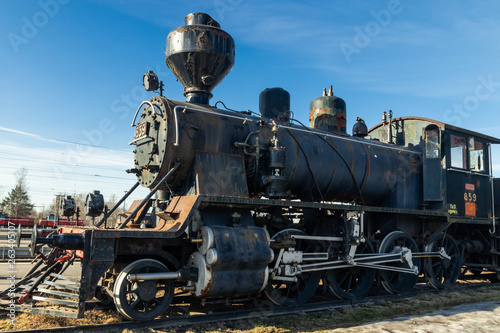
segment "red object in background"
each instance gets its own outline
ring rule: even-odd
[[[39,219],[38,223],[38,227],[53,228],[60,226],[84,226],[84,220],[73,221],[75,220],[60,219],[57,224],[55,220],[43,219]],[[36,220],[32,218],[20,218],[0,217],[0,228],[7,227],[13,224],[17,228],[18,225],[22,225],[23,228],[32,228]]]

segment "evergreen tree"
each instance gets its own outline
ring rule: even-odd
[[[34,206],[30,201],[26,181],[27,170],[23,168],[13,173],[16,177],[16,184],[15,186],[2,201],[0,205],[9,216],[14,217],[29,217],[31,213]]]

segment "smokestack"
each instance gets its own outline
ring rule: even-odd
[[[232,68],[234,64],[235,52],[234,41],[228,33],[220,29],[220,25],[207,14],[203,13],[191,13],[184,18],[185,25],[170,32],[167,38],[165,52],[166,63],[184,87],[184,92],[187,102],[207,104],[212,96],[211,91],[219,84]]]

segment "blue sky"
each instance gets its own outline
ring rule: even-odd
[[[236,46],[236,65],[223,82],[214,89],[211,104],[221,99],[229,108],[258,111],[258,94],[267,87],[282,87],[290,92],[292,109],[299,120],[307,124],[309,102],[321,94],[323,88],[333,84],[335,94],[347,102],[348,132],[358,115],[371,127],[380,121],[382,112],[391,109],[396,117],[413,115],[431,118],[499,137],[498,110],[500,103],[500,3],[496,1],[321,1],[252,1],[232,0],[182,1],[150,0],[136,1],[2,0],[0,4],[0,156],[0,199],[14,186],[13,172],[21,167],[27,167],[31,198],[38,207],[48,205],[57,193],[82,193],[98,189],[107,197],[113,194],[120,197],[136,180],[122,170],[132,167],[133,159],[129,144],[133,136],[131,120],[139,103],[154,96],[142,89],[142,75],[148,70],[154,70],[165,84],[165,96],[184,101],[182,86],[169,71],[164,62],[165,39],[171,30],[182,25],[184,16],[192,12],[208,12],[234,38]],[[500,172],[500,150],[495,149],[494,169],[497,177]]]

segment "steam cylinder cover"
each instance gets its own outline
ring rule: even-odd
[[[341,98],[333,95],[333,93],[329,93],[329,95],[324,95],[311,100],[309,116],[310,127],[323,130],[337,134],[346,134],[346,102]]]

